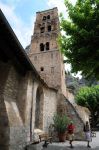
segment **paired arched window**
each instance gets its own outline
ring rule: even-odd
[[[42,42],[40,45],[40,51],[49,50],[50,49],[49,46],[49,42],[46,42],[45,46]]]
[[[43,16],[43,20],[46,20],[46,16]]]
[[[50,15],[46,16],[43,16],[43,19],[41,20],[45,21],[46,19],[50,19]]]

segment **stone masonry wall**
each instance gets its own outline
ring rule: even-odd
[[[32,112],[33,116],[32,121],[33,127],[32,125],[33,132],[35,129],[35,122],[36,112],[37,114],[36,109],[36,102],[37,98],[36,100],[37,96],[36,98],[38,88],[40,88],[42,92],[42,95],[40,100],[42,101],[40,107],[40,118],[42,118],[41,127],[37,129],[43,130],[45,132],[49,132],[49,127],[51,123],[52,125],[53,121],[53,117],[57,110],[57,92],[56,90],[48,89],[50,88],[46,87],[45,86],[40,84],[39,81],[37,82],[34,81],[33,96],[33,110]]]
[[[78,140],[85,140],[85,135],[83,131],[84,122],[83,121],[81,117],[80,119],[80,117],[74,106],[69,102],[70,101],[66,99],[63,95],[59,95],[59,98],[58,109],[57,109],[59,113],[63,113],[67,115],[70,121],[71,120],[72,120],[75,126],[75,139]]]
[[[89,121],[90,111],[89,112],[88,108],[77,105],[77,103],[75,101],[75,96],[71,93],[68,91],[67,92],[67,96],[66,97],[73,106],[79,115],[79,117],[83,120],[84,124],[86,121]]]
[[[22,150],[25,145],[27,140],[26,141],[27,135],[26,130],[27,130],[24,126],[22,118],[22,115],[20,109],[22,105],[23,108],[22,103],[22,98],[21,101],[20,107],[17,106],[19,106],[18,101],[19,103],[18,98],[20,83],[21,78],[22,80],[22,76],[18,74],[16,70],[11,66],[7,80],[5,85],[4,92],[4,99],[6,107],[8,117],[9,121],[10,130],[9,137],[10,138],[9,145],[9,149],[12,150]]]
[[[42,80],[43,78],[44,80],[49,86],[49,87],[53,87],[57,88],[60,87],[61,80],[60,71],[60,64],[58,63],[60,60],[60,56],[58,51],[56,49],[56,52],[55,50],[53,54],[53,51],[45,52],[37,54],[35,54],[31,56],[30,57],[31,60],[34,65],[41,76]],[[44,71],[41,71],[41,67],[45,68],[44,69]],[[35,58],[35,57],[37,57],[36,61]],[[45,62],[47,61],[50,63]],[[58,79],[58,83],[57,81]]]
[[[30,110],[31,106],[32,90],[31,92],[32,87],[31,85],[33,84],[30,76],[27,71],[27,75],[24,75],[24,76],[18,73],[16,69],[14,68],[10,62],[8,63],[6,63],[0,62],[0,72],[2,72],[2,74],[0,74],[0,149],[5,150],[23,150],[26,144],[27,145],[30,141]]]
[[[44,92],[45,90],[44,97],[44,120],[43,118],[44,124],[44,129],[47,133],[49,129],[49,127],[52,123],[53,125],[53,117],[54,115],[57,111],[57,92],[53,90],[49,89],[45,89]]]

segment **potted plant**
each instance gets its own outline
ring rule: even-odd
[[[60,142],[64,142],[66,138],[66,131],[68,123],[68,117],[65,115],[59,114],[55,114],[53,118],[54,124],[54,126],[58,134],[59,140]]]

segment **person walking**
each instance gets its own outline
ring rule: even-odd
[[[88,121],[87,120],[84,126],[84,130],[87,142],[87,147],[90,148],[92,147],[88,144],[92,141],[91,133],[90,126]]]
[[[74,139],[74,132],[75,126],[74,126],[72,121],[71,121],[67,128],[68,136],[68,138],[70,142],[70,148],[74,148],[73,147],[72,143]]]

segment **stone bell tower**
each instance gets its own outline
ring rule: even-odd
[[[28,54],[35,67],[41,76],[48,85],[48,86],[53,88],[62,90],[62,91],[66,92],[65,81],[65,73],[63,61],[63,57],[59,49],[57,41],[58,36],[60,32],[59,23],[58,11],[57,8],[52,8],[54,9],[51,9],[39,12],[36,13],[36,21],[34,27],[34,33],[31,39],[31,42],[29,54]]]

